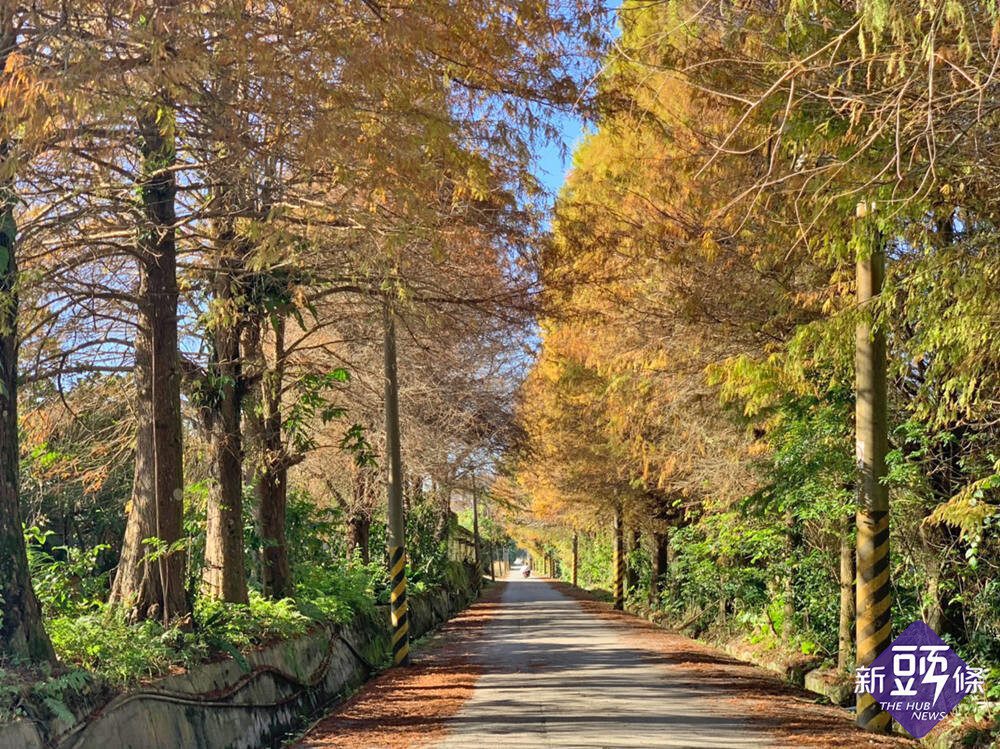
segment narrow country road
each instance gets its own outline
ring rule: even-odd
[[[490,622],[475,658],[484,670],[469,701],[451,721],[449,735],[437,745],[443,749],[474,747],[763,747],[773,743],[765,733],[725,714],[725,707],[717,704],[721,694],[709,687],[700,687],[690,681],[665,679],[661,657],[631,641],[620,628],[588,611],[544,581],[530,578],[507,583],[500,609]]]
[[[487,590],[483,600],[443,627],[430,644],[416,649],[415,666],[387,670],[319,722],[293,746],[299,749],[349,749],[431,747],[438,749],[525,749],[539,747],[697,747],[720,749],[751,747],[914,747],[909,739],[860,733],[845,710],[819,703],[813,695],[797,690],[770,673],[731,658],[707,646],[586,598],[563,584],[535,578],[525,580],[516,572],[509,580]]]

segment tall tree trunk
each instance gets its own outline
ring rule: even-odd
[[[923,604],[921,608],[922,620],[939,635],[950,634],[962,636],[961,627],[962,615],[949,601],[942,583],[945,579],[949,550],[956,538],[949,538],[950,529],[945,526],[923,522],[918,527],[922,562],[926,584]],[[967,480],[966,472],[963,467],[961,446],[966,438],[967,427],[957,425],[949,429],[949,436],[933,453],[928,473],[932,496],[933,508],[949,501],[961,488]]]
[[[663,532],[653,532],[653,543],[654,547],[652,571],[650,585],[650,604],[655,606],[660,603],[662,596],[664,579],[668,569],[668,556],[669,536]]]
[[[214,302],[213,317],[208,324],[212,347],[203,410],[209,435],[209,451],[214,474],[207,506],[205,554],[202,587],[206,596],[234,603],[246,603],[248,599],[243,535],[243,450],[241,424],[243,383],[240,346],[240,317],[236,299],[240,260],[234,253],[236,238],[231,220],[226,219],[220,227],[217,236],[218,254],[214,285]]]
[[[614,579],[613,604],[615,609],[624,610],[625,589],[624,591],[625,559],[624,526],[621,508],[617,506],[614,517],[614,534],[613,547]]]
[[[18,362],[18,312],[16,250],[15,196],[13,178],[9,177],[0,182],[0,467],[0,601],[0,659],[14,658],[39,662],[54,662],[55,656],[42,622],[40,607],[30,581],[20,506],[18,417],[17,412]],[[0,13],[0,70],[4,67],[17,42],[13,7],[7,3]],[[0,154],[5,162],[10,156],[10,142],[0,142]]]
[[[926,583],[924,599],[921,608],[921,617],[924,622],[939,635],[945,633],[947,626],[947,621],[941,586],[942,576],[942,553],[939,545],[934,543],[935,530],[921,523],[918,529]]]
[[[840,604],[838,638],[838,669],[843,671],[847,669],[853,657],[854,651],[855,588],[855,548],[850,529],[850,518],[845,518],[841,531],[840,546],[840,571],[839,575],[840,597]]]
[[[135,480],[122,554],[110,601],[129,608],[134,619],[162,617],[165,622],[184,617],[189,611],[183,583],[184,553],[174,547],[182,537],[183,501],[182,428],[180,402],[180,373],[178,356],[176,252],[175,239],[175,148],[173,132],[165,132],[157,108],[151,107],[137,117],[142,163],[139,184],[144,223],[140,228],[137,245],[140,269],[135,375],[139,413],[136,453]],[[154,561],[149,558],[154,549],[142,542],[151,537],[159,539]]]
[[[287,488],[287,468],[281,460],[270,461],[258,474],[255,485],[257,504],[257,520],[262,541],[262,586],[265,596],[278,599],[292,595],[292,584],[286,534]],[[280,433],[271,424],[264,434],[264,446],[269,452],[281,449]]]
[[[439,543],[448,539],[451,513],[451,497],[450,488],[443,487],[435,481],[432,486],[432,493],[438,514],[435,532],[436,539]]]
[[[579,535],[577,531],[574,531],[572,542],[572,584],[575,588],[578,584],[579,549]]]
[[[477,568],[481,568],[481,540],[479,530],[478,498],[475,481],[475,476],[473,476],[472,481],[473,526],[474,543],[475,551],[475,563]]]
[[[376,481],[370,469],[366,467],[356,467],[354,474],[351,501],[346,505],[347,519],[347,537],[346,549],[348,558],[352,558],[356,551],[360,556],[362,563],[366,565],[370,563],[370,534],[373,505],[373,491]]]
[[[286,535],[287,475],[290,462],[283,440],[282,429],[281,396],[285,362],[284,340],[285,328],[284,318],[280,310],[267,318],[259,312],[248,318],[244,338],[244,362],[251,362],[256,371],[253,378],[256,386],[244,411],[248,415],[249,435],[253,442],[256,459],[253,476],[256,521],[261,541],[261,585],[265,596],[278,599],[290,596],[293,591]],[[263,348],[265,319],[270,320],[273,337],[274,358],[273,366],[269,364]]]
[[[367,513],[358,510],[348,520],[348,532],[347,545],[349,557],[357,551],[363,564],[369,564],[371,560],[370,549],[370,540],[371,518]]]
[[[633,592],[638,588],[638,574],[637,561],[638,553],[641,548],[641,531],[638,529],[633,529],[631,535],[631,541],[628,552],[628,558],[626,568],[626,586],[628,595]]]

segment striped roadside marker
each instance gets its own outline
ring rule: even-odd
[[[390,604],[391,612],[393,661],[395,665],[404,665],[409,663],[409,630],[408,607],[406,592],[405,559],[404,547],[397,546],[392,548],[390,556],[391,583],[392,587]]]
[[[877,224],[869,218],[876,205],[862,202],[856,207],[861,243],[856,261],[857,302],[863,313],[855,328],[855,419],[859,501],[856,518],[857,532],[857,664],[868,667],[891,643],[891,603],[889,544],[889,495],[883,480],[887,474],[886,457],[888,450],[887,344],[884,326],[873,326],[871,304],[881,295],[885,270],[885,242]],[[859,726],[869,731],[884,732],[890,730],[891,718],[868,693],[858,695],[856,720]]]
[[[891,643],[891,591],[889,577],[889,516],[887,511],[863,510],[857,513],[857,543],[858,563],[857,586],[857,662],[859,666],[869,666]],[[865,692],[857,697],[857,725],[873,732],[888,732],[890,725],[891,717],[871,695]]]

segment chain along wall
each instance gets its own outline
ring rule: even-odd
[[[360,616],[345,626],[325,625],[310,634],[244,654],[248,670],[232,659],[200,665],[185,673],[162,678],[141,689],[113,696],[81,695],[80,704],[72,706],[78,720],[70,725],[57,717],[43,723],[21,719],[0,726],[0,749],[190,749],[279,747],[290,732],[307,724],[314,715],[352,692],[372,674],[374,663],[383,662],[390,651],[389,613],[381,606],[376,616]],[[471,566],[465,565],[464,585],[430,590],[410,598],[410,621],[414,638],[424,634],[468,606],[478,594],[479,576]]]

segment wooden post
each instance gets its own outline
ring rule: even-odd
[[[394,318],[387,300],[383,308],[384,330],[385,414],[386,442],[388,457],[388,478],[387,482],[391,593],[390,602],[390,612],[393,631],[392,640],[393,660],[396,665],[409,664],[409,628],[406,573],[405,534],[403,503],[403,472],[401,454],[395,329]]]
[[[856,458],[859,475],[858,483],[859,497],[857,516],[857,664],[866,667],[891,643],[891,597],[889,559],[889,507],[887,490],[882,482],[886,474],[887,432],[887,402],[886,341],[884,329],[872,325],[873,304],[881,292],[885,263],[884,240],[873,224],[866,204],[858,204],[857,217],[869,221],[859,222],[865,238],[857,258],[857,300],[861,315],[856,331]],[[887,732],[890,726],[890,717],[870,694],[862,693],[857,700],[857,724],[864,729],[876,732]]]

